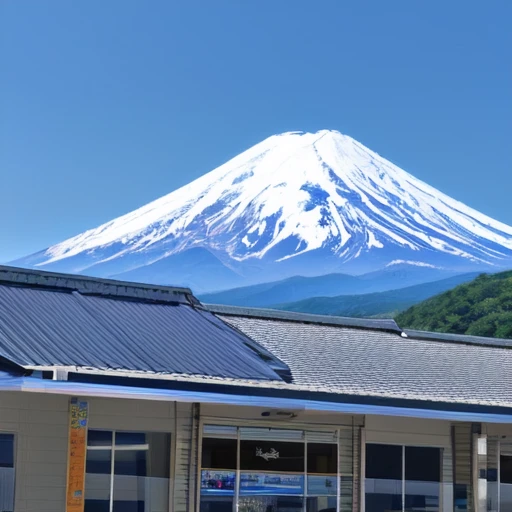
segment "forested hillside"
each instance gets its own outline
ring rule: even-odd
[[[450,290],[411,307],[396,317],[397,323],[403,328],[503,338],[512,338],[512,270],[491,275],[485,274],[481,275],[471,282],[460,285]]]

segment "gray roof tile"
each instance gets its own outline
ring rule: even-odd
[[[204,306],[210,311],[216,314],[223,315],[235,315],[259,318],[277,319],[324,325],[329,325],[361,328],[364,329],[370,329],[385,330],[393,332],[401,332],[401,330],[393,319],[376,319],[322,315],[292,312],[270,309],[245,307],[207,304]]]
[[[466,403],[512,407],[512,349],[481,346],[413,338],[390,332],[331,325],[317,324],[286,320],[237,315],[219,315],[223,320],[237,328],[272,352],[289,366],[292,373],[294,385],[314,390],[345,394],[454,403]]]

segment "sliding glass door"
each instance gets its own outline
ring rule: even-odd
[[[409,512],[440,512],[441,480],[442,449],[430,447],[418,447],[378,444],[366,444],[365,512],[388,512],[392,511]]]
[[[338,508],[338,483],[340,478],[338,466],[338,442],[336,432],[313,432],[267,428],[248,428],[205,426],[202,444],[200,504],[200,512],[336,512]]]

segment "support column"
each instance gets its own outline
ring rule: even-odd
[[[472,460],[472,468],[473,480],[472,485],[474,492],[474,506],[476,512],[487,512],[487,437],[485,434],[477,433],[473,433],[473,441],[472,446],[473,453]]]
[[[173,512],[195,512],[196,500],[197,461],[198,453],[197,439],[198,431],[198,404],[176,403],[175,415],[176,414],[174,469]]]
[[[491,436],[487,438],[487,504],[488,502],[487,512],[499,512],[499,440],[498,436]]]
[[[452,428],[453,475],[454,489],[454,512],[477,512],[474,505],[472,461],[473,463],[473,435],[477,426],[470,423],[453,423]]]

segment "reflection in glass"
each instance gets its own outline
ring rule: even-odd
[[[405,447],[405,510],[419,512],[439,512],[440,503],[441,481],[441,449],[428,447]]]
[[[231,432],[227,435],[224,430],[214,429],[211,437],[205,436],[202,441],[200,505],[200,512],[232,512],[233,508],[240,512],[336,512],[339,492],[338,473],[338,444],[333,442],[305,442],[306,437],[302,431],[274,431],[270,434],[267,429],[244,429],[239,438],[235,440]],[[312,436],[310,440],[335,439],[331,436]],[[351,497],[352,489],[352,479],[346,481]],[[235,494],[238,498],[238,504],[233,503]]]
[[[170,458],[170,438],[169,434],[101,431],[89,430],[88,437],[86,472],[85,512],[160,512],[168,510]],[[111,497],[111,486],[114,490]]]
[[[0,510],[9,512],[14,510],[14,435],[10,434],[0,434]]]
[[[307,494],[311,496],[337,495],[337,476],[308,475],[307,484]]]
[[[240,496],[239,501],[239,512],[302,512],[303,506],[303,498],[298,496]]]
[[[227,496],[206,496],[202,495],[200,503],[200,512],[233,512],[233,497]]]
[[[236,471],[226,471],[226,469],[236,469],[237,451],[237,439],[204,438],[202,445],[202,459],[201,483],[200,512],[233,512],[233,507],[234,493],[236,478]]]
[[[203,438],[202,447],[202,458],[201,467],[205,469],[236,469],[237,451],[237,439],[232,439]]]
[[[240,475],[240,495],[266,495],[270,494],[281,495],[300,495],[304,494],[304,475],[265,473],[254,473],[242,472]]]
[[[201,495],[216,496],[232,496],[234,492],[236,476],[235,471],[205,470],[201,470]]]
[[[168,434],[150,433],[138,433],[116,432],[115,439],[113,512],[120,512],[157,512],[168,509],[169,483],[169,460],[170,440]]]
[[[334,496],[323,496],[319,497],[308,497],[306,503],[306,512],[336,512],[337,502],[337,498]]]
[[[313,443],[308,443],[307,448],[307,473],[315,473],[337,475],[337,445],[333,444]]]
[[[110,490],[112,466],[112,453],[113,431],[102,431],[90,430],[88,433],[88,440],[86,464],[86,474],[85,485],[86,489],[85,504],[85,512],[109,512],[110,508]]]
[[[365,508],[366,512],[377,512],[402,511],[402,447],[400,446],[373,444],[366,444],[366,451]]]

